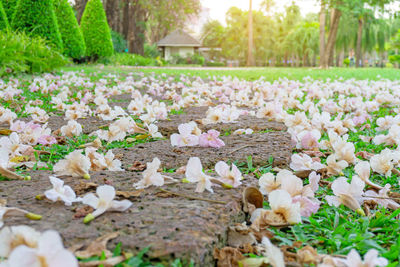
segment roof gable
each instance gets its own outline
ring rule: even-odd
[[[201,43],[193,37],[184,31],[179,29],[174,31],[162,39],[156,44],[159,46],[192,46],[197,47],[201,46]]]

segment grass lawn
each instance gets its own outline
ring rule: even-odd
[[[227,69],[219,68],[211,69],[213,68],[185,68],[152,68],[104,66],[104,68],[94,65],[88,65],[84,66],[80,65],[65,67],[61,70],[70,71],[82,71],[89,73],[98,71],[105,74],[112,73],[124,73],[137,72],[161,74],[174,75],[185,75],[198,76],[202,78],[208,78],[214,76],[220,77],[225,76],[229,76],[236,77],[240,79],[251,80],[255,80],[263,78],[268,81],[274,81],[280,78],[286,78],[290,80],[301,80],[306,77],[310,77],[314,79],[318,79],[325,80],[329,79],[333,80],[342,78],[346,80],[348,79],[367,80],[365,79],[376,80],[384,78],[391,80],[396,80],[400,79],[400,70],[393,68],[364,68],[360,69],[352,68],[332,68],[328,70],[324,70],[316,68],[231,68]]]

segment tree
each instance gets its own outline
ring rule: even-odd
[[[56,17],[54,9],[53,0],[19,0],[15,9],[13,17],[11,20],[11,27],[15,30],[19,30],[35,36],[40,36],[48,40],[58,48],[62,49],[62,41],[58,26]]]
[[[80,29],[73,10],[67,0],[55,0],[54,4],[59,27],[64,47],[64,54],[67,56],[75,59],[79,59],[85,56],[85,44],[82,33]]]
[[[249,4],[248,21],[248,43],[247,64],[245,65],[249,66],[253,66],[254,65],[254,61],[253,48],[254,48],[253,43],[253,25],[252,6],[252,0],[249,0]]]
[[[86,46],[86,55],[93,60],[97,60],[98,58],[111,56],[114,52],[110,29],[107,22],[106,16],[101,0],[89,0],[86,6],[81,19],[81,28],[85,42]]]
[[[2,2],[0,0],[0,31],[5,29],[9,28],[9,25],[7,17],[5,12],[3,8]]]
[[[8,18],[8,22],[11,23],[11,22],[18,0],[2,0],[3,4],[3,7],[7,17]]]

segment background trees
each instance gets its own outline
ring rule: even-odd
[[[8,19],[5,12],[1,1],[0,2],[0,30],[7,29],[9,26]]]

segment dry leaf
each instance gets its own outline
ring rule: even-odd
[[[96,189],[99,186],[95,183],[91,182],[85,182],[81,181],[80,184],[76,185],[74,188],[75,193],[78,195],[82,195],[82,194],[87,192],[88,191]]]
[[[251,245],[257,243],[256,239],[253,234],[251,230],[244,224],[237,224],[236,226],[228,228],[228,238],[227,242],[228,246],[233,247],[240,247],[246,244],[250,244]]]
[[[0,128],[0,135],[5,135],[9,136],[13,131],[9,129],[4,128]]]
[[[263,196],[259,190],[257,188],[253,187],[249,187],[245,188],[242,194],[243,207],[243,211],[251,213],[254,211],[254,207],[257,208],[262,208],[263,206],[263,200],[264,200]],[[253,207],[250,206],[252,205]]]
[[[281,227],[285,227],[290,225],[284,218],[282,215],[276,213],[271,210],[260,210],[259,214],[254,220],[252,223],[251,228],[252,228],[257,231],[260,231],[260,229],[264,229],[268,227],[269,226]]]
[[[178,174],[185,174],[186,170],[186,166],[182,166],[176,170],[175,173]]]
[[[83,207],[77,208],[74,215],[73,216],[75,219],[82,218],[89,214],[90,213],[91,213],[95,210],[91,207],[89,206],[85,206]]]
[[[134,161],[131,167],[128,168],[129,171],[142,171],[146,169],[146,165],[138,161]]]
[[[369,159],[375,154],[370,153],[366,151],[362,151],[358,152],[354,155],[359,156],[364,159]]]
[[[111,267],[116,265],[124,261],[126,257],[122,256],[118,256],[116,257],[109,258],[105,260],[94,261],[84,262],[79,262],[79,267],[96,267],[101,265],[105,267]]]
[[[213,253],[214,259],[218,259],[217,266],[220,267],[237,267],[240,265],[237,263],[245,258],[242,254],[237,248],[225,247],[221,249],[215,248]]]
[[[311,157],[324,157],[325,155],[325,154],[319,151],[302,151],[302,153],[309,155]]]
[[[129,191],[116,191],[116,195],[124,198],[139,197],[144,190],[145,189],[139,189],[141,190]]]
[[[308,245],[304,247],[297,251],[298,260],[299,260],[301,264],[308,264],[306,265],[314,264],[316,265],[319,261],[319,256],[316,250],[310,246]]]
[[[113,255],[112,252],[107,249],[107,244],[109,240],[116,238],[119,234],[119,232],[114,232],[102,236],[96,239],[96,240],[89,244],[89,246],[84,250],[76,251],[74,255],[80,258],[88,258],[94,256],[101,256],[103,251],[107,259]]]

